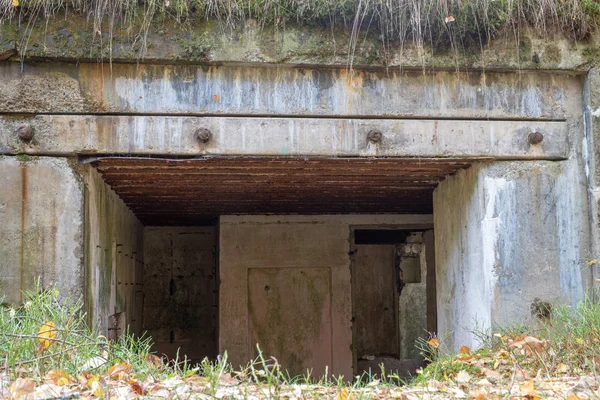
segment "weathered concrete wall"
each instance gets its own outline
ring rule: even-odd
[[[419,277],[418,281],[411,281],[405,278],[405,285],[399,297],[399,303],[398,307],[399,317],[399,338],[400,356],[404,359],[422,360],[419,349],[415,346],[417,338],[427,338],[428,319],[433,318],[437,318],[437,314],[430,315],[428,309],[427,293],[428,273],[429,268],[436,268],[432,260],[427,260],[427,244],[432,245],[433,243],[425,243],[423,233],[417,233],[410,235],[407,239],[407,244],[406,248],[410,246],[410,250],[406,249],[400,263],[400,269],[406,269],[402,262],[414,258],[418,269]]]
[[[120,334],[126,326],[130,326],[131,333],[141,334],[142,312],[143,254],[143,226],[122,201],[110,188],[95,169],[89,166],[81,166],[80,170],[85,184],[86,211],[85,215],[86,237],[86,245],[85,268],[86,272],[85,293],[86,308],[90,322],[106,335],[114,336]],[[122,312],[120,320],[109,317]]]
[[[477,347],[478,343],[474,331],[485,333],[497,326],[510,326],[520,322],[533,323],[532,304],[537,301],[557,302],[576,305],[591,286],[591,269],[585,265],[591,256],[586,184],[577,160],[560,162],[539,162],[523,163],[513,162],[479,163],[446,179],[434,192],[434,222],[436,242],[436,262],[438,329],[441,337],[449,347],[456,349],[461,345]]]
[[[71,167],[69,160],[64,158],[28,157],[0,157],[0,294],[6,302],[19,303],[22,299],[22,290],[34,289],[34,283],[38,278],[43,288],[47,288],[55,285],[62,295],[77,299],[82,297],[84,273],[82,267],[84,236],[83,216],[84,210],[84,200],[82,183]]]
[[[112,64],[75,64],[11,63],[0,63],[0,113],[106,114],[111,113],[144,114],[241,115],[264,116],[367,117],[373,116],[423,118],[464,118],[541,119],[560,120],[565,118],[570,98],[581,97],[581,76],[564,74],[455,72],[379,71],[280,67],[276,68],[263,68],[255,66],[197,66]]]
[[[304,368],[312,367],[314,375],[323,374],[327,364],[329,373],[351,377],[353,373],[350,264],[350,227],[375,226],[422,227],[431,224],[431,215],[366,215],[340,216],[222,216],[220,220],[220,286],[219,347],[221,352],[227,350],[234,365],[244,364],[254,356],[254,345],[258,342],[264,350],[274,354],[284,366],[288,364],[294,373],[305,373]],[[280,303],[286,309],[272,309],[280,304],[276,300],[285,297],[296,300]],[[269,307],[265,299],[269,296],[275,296]],[[330,327],[331,331],[325,332],[323,327]],[[330,284],[322,285],[325,280]]]
[[[153,338],[154,350],[160,355],[164,354],[173,359],[179,354],[180,359],[185,356],[194,361],[199,361],[206,357],[214,359],[217,353],[218,281],[216,261],[216,227],[145,227],[144,232],[144,306],[143,329]]]

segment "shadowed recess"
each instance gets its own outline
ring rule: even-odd
[[[107,182],[145,225],[199,225],[207,222],[219,215],[236,214],[257,214],[432,213],[432,194],[437,184],[447,176],[469,166],[473,160],[458,159],[330,158],[213,158],[173,160],[153,158],[130,158],[108,157],[91,161]]]

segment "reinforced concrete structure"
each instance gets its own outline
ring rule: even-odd
[[[411,370],[423,362],[413,342],[435,332],[449,349],[478,345],[477,333],[514,323],[536,324],[536,303],[577,304],[594,286],[595,270],[586,263],[598,255],[597,187],[600,78],[580,49],[567,50],[564,39],[556,39],[552,59],[541,45],[536,57],[511,59],[512,43],[493,43],[474,61],[451,64],[442,56],[420,64],[409,55],[383,66],[365,61],[359,50],[352,70],[335,56],[315,61],[305,53],[300,30],[288,29],[285,49],[271,50],[251,23],[235,41],[217,43],[199,61],[180,47],[169,47],[164,37],[139,64],[116,48],[112,63],[97,61],[103,50],[79,51],[86,38],[75,35],[76,18],[50,24],[55,34],[68,39],[45,41],[36,27],[21,60],[9,39],[14,26],[0,26],[0,42],[7,50],[0,64],[0,293],[6,302],[17,303],[38,278],[44,288],[55,285],[62,295],[83,298],[90,323],[114,338],[128,327],[135,333],[149,332],[157,352],[173,358],[178,350],[195,361],[227,352],[236,367],[256,356],[256,344],[292,373],[352,375],[384,362],[390,369]],[[533,35],[529,43],[544,43]]]

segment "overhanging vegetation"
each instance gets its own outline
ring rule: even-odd
[[[436,49],[455,49],[484,46],[488,41],[502,34],[518,36],[518,32],[525,27],[533,27],[544,34],[558,33],[574,40],[586,40],[595,30],[600,19],[600,3],[595,0],[339,0],[93,0],[0,0],[0,23],[29,25],[36,20],[71,14],[85,15],[92,24],[88,27],[96,34],[117,28],[135,27],[143,32],[154,23],[167,20],[173,20],[185,24],[193,24],[203,20],[217,20],[223,28],[233,27],[250,18],[258,21],[260,25],[284,29],[286,24],[291,23],[302,25],[349,29],[352,33],[353,47],[361,40],[361,32],[368,32],[381,40],[386,47],[402,46],[405,41],[410,41],[420,46],[426,45]],[[141,32],[132,32],[135,36]]]

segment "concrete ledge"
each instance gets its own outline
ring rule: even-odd
[[[98,153],[103,154],[193,155],[330,156],[439,157],[478,157],[504,159],[565,159],[569,153],[568,131],[567,122],[453,120],[346,119],[197,117],[122,116],[91,116],[48,115],[29,118],[0,117],[0,154],[65,155]],[[33,129],[34,135],[32,142],[24,142],[18,138],[18,128],[25,125]],[[531,145],[528,137],[533,131],[543,134],[543,142]],[[375,130],[382,133],[381,141],[368,140],[368,133]],[[198,139],[199,129],[207,129],[208,141],[205,143]]]
[[[421,71],[350,71],[343,69],[327,69],[282,67],[270,68],[251,66],[190,66],[106,64],[25,64],[0,62],[0,113],[105,114],[179,114],[203,116],[212,115],[234,115],[273,116],[391,118],[474,118],[561,120],[566,119],[570,102],[581,97],[582,77],[560,74],[526,73],[465,73],[447,72],[425,73]]]

